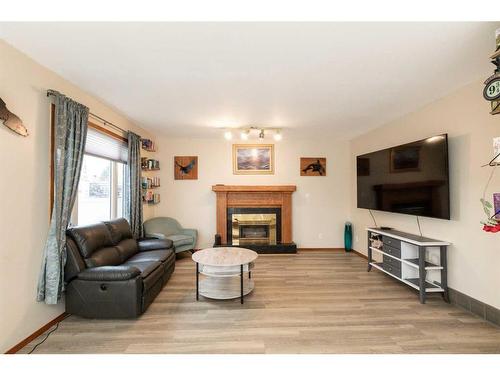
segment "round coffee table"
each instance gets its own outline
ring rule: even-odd
[[[243,305],[243,297],[252,291],[254,287],[254,283],[251,277],[251,270],[253,267],[253,263],[259,254],[251,250],[237,247],[220,247],[216,248],[210,248],[195,252],[191,257],[196,264],[196,298],[198,301],[200,295],[213,299],[229,299],[240,298]],[[248,278],[244,277],[244,273],[248,273]],[[200,281],[200,274],[205,276]]]

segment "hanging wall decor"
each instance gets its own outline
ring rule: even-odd
[[[492,76],[491,76],[484,82],[485,86],[483,92],[483,97],[487,100],[491,102],[491,115],[500,114],[500,29],[496,29],[496,48],[495,52],[491,56],[491,61],[496,67]]]
[[[326,176],[326,158],[322,157],[308,158],[310,157],[300,157],[300,176]]]
[[[233,174],[274,174],[274,145],[270,144],[233,144]]]
[[[198,156],[174,156],[174,180],[198,180]]]
[[[497,138],[493,138],[493,158],[490,162],[489,165],[491,166],[495,166],[500,165],[500,137],[495,137]]]
[[[11,130],[24,137],[28,136],[28,132],[24,125],[19,117],[8,110],[5,102],[0,98],[0,119],[5,126]]]

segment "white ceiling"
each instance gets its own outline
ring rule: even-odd
[[[222,136],[216,127],[255,125],[284,127],[284,137],[339,136],[349,138],[413,111],[468,83],[489,76],[493,70],[488,57],[494,49],[494,31],[500,23],[58,23],[0,23],[0,37],[47,67],[114,107],[139,124],[151,130],[172,136]]]

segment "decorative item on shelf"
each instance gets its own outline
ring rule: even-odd
[[[174,156],[174,180],[198,180],[198,156]]]
[[[154,193],[151,191],[149,190],[145,190],[142,195],[143,203],[150,204],[156,204],[160,202],[160,194],[156,193]]]
[[[160,186],[160,178],[158,177],[151,177],[153,178],[146,177],[142,177],[142,187],[144,190],[151,189],[159,188]]]
[[[485,86],[483,92],[483,97],[487,100],[491,102],[491,110],[490,114],[494,115],[496,114],[500,114],[500,29],[497,29],[495,34],[496,40],[496,49],[490,58],[491,58],[491,61],[495,66],[494,74],[484,81]]]
[[[233,144],[233,174],[274,174],[274,145],[270,144]]]
[[[141,139],[142,149],[149,152],[155,152],[156,150],[156,146],[154,142],[152,140],[148,139]]]
[[[300,176],[326,176],[326,158],[322,157],[309,158],[305,157],[300,157]]]
[[[382,236],[374,233],[371,233],[370,238],[370,243],[371,247],[378,249],[381,249],[383,245],[382,238]]]
[[[21,120],[18,116],[8,110],[5,102],[0,98],[0,119],[5,126],[16,133],[24,137],[28,136],[28,132]]]
[[[160,162],[157,160],[151,159],[144,157],[142,157],[141,160],[141,167],[143,171],[155,170],[159,170],[160,168]]]

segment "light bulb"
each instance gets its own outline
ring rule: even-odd
[[[224,138],[227,140],[231,140],[232,139],[232,135],[231,131],[226,131],[224,134]]]
[[[276,141],[280,141],[282,138],[282,136],[280,132],[278,130],[274,135],[274,140]]]
[[[249,131],[248,130],[246,131],[242,131],[240,134],[241,139],[244,140],[248,140],[249,135]]]

